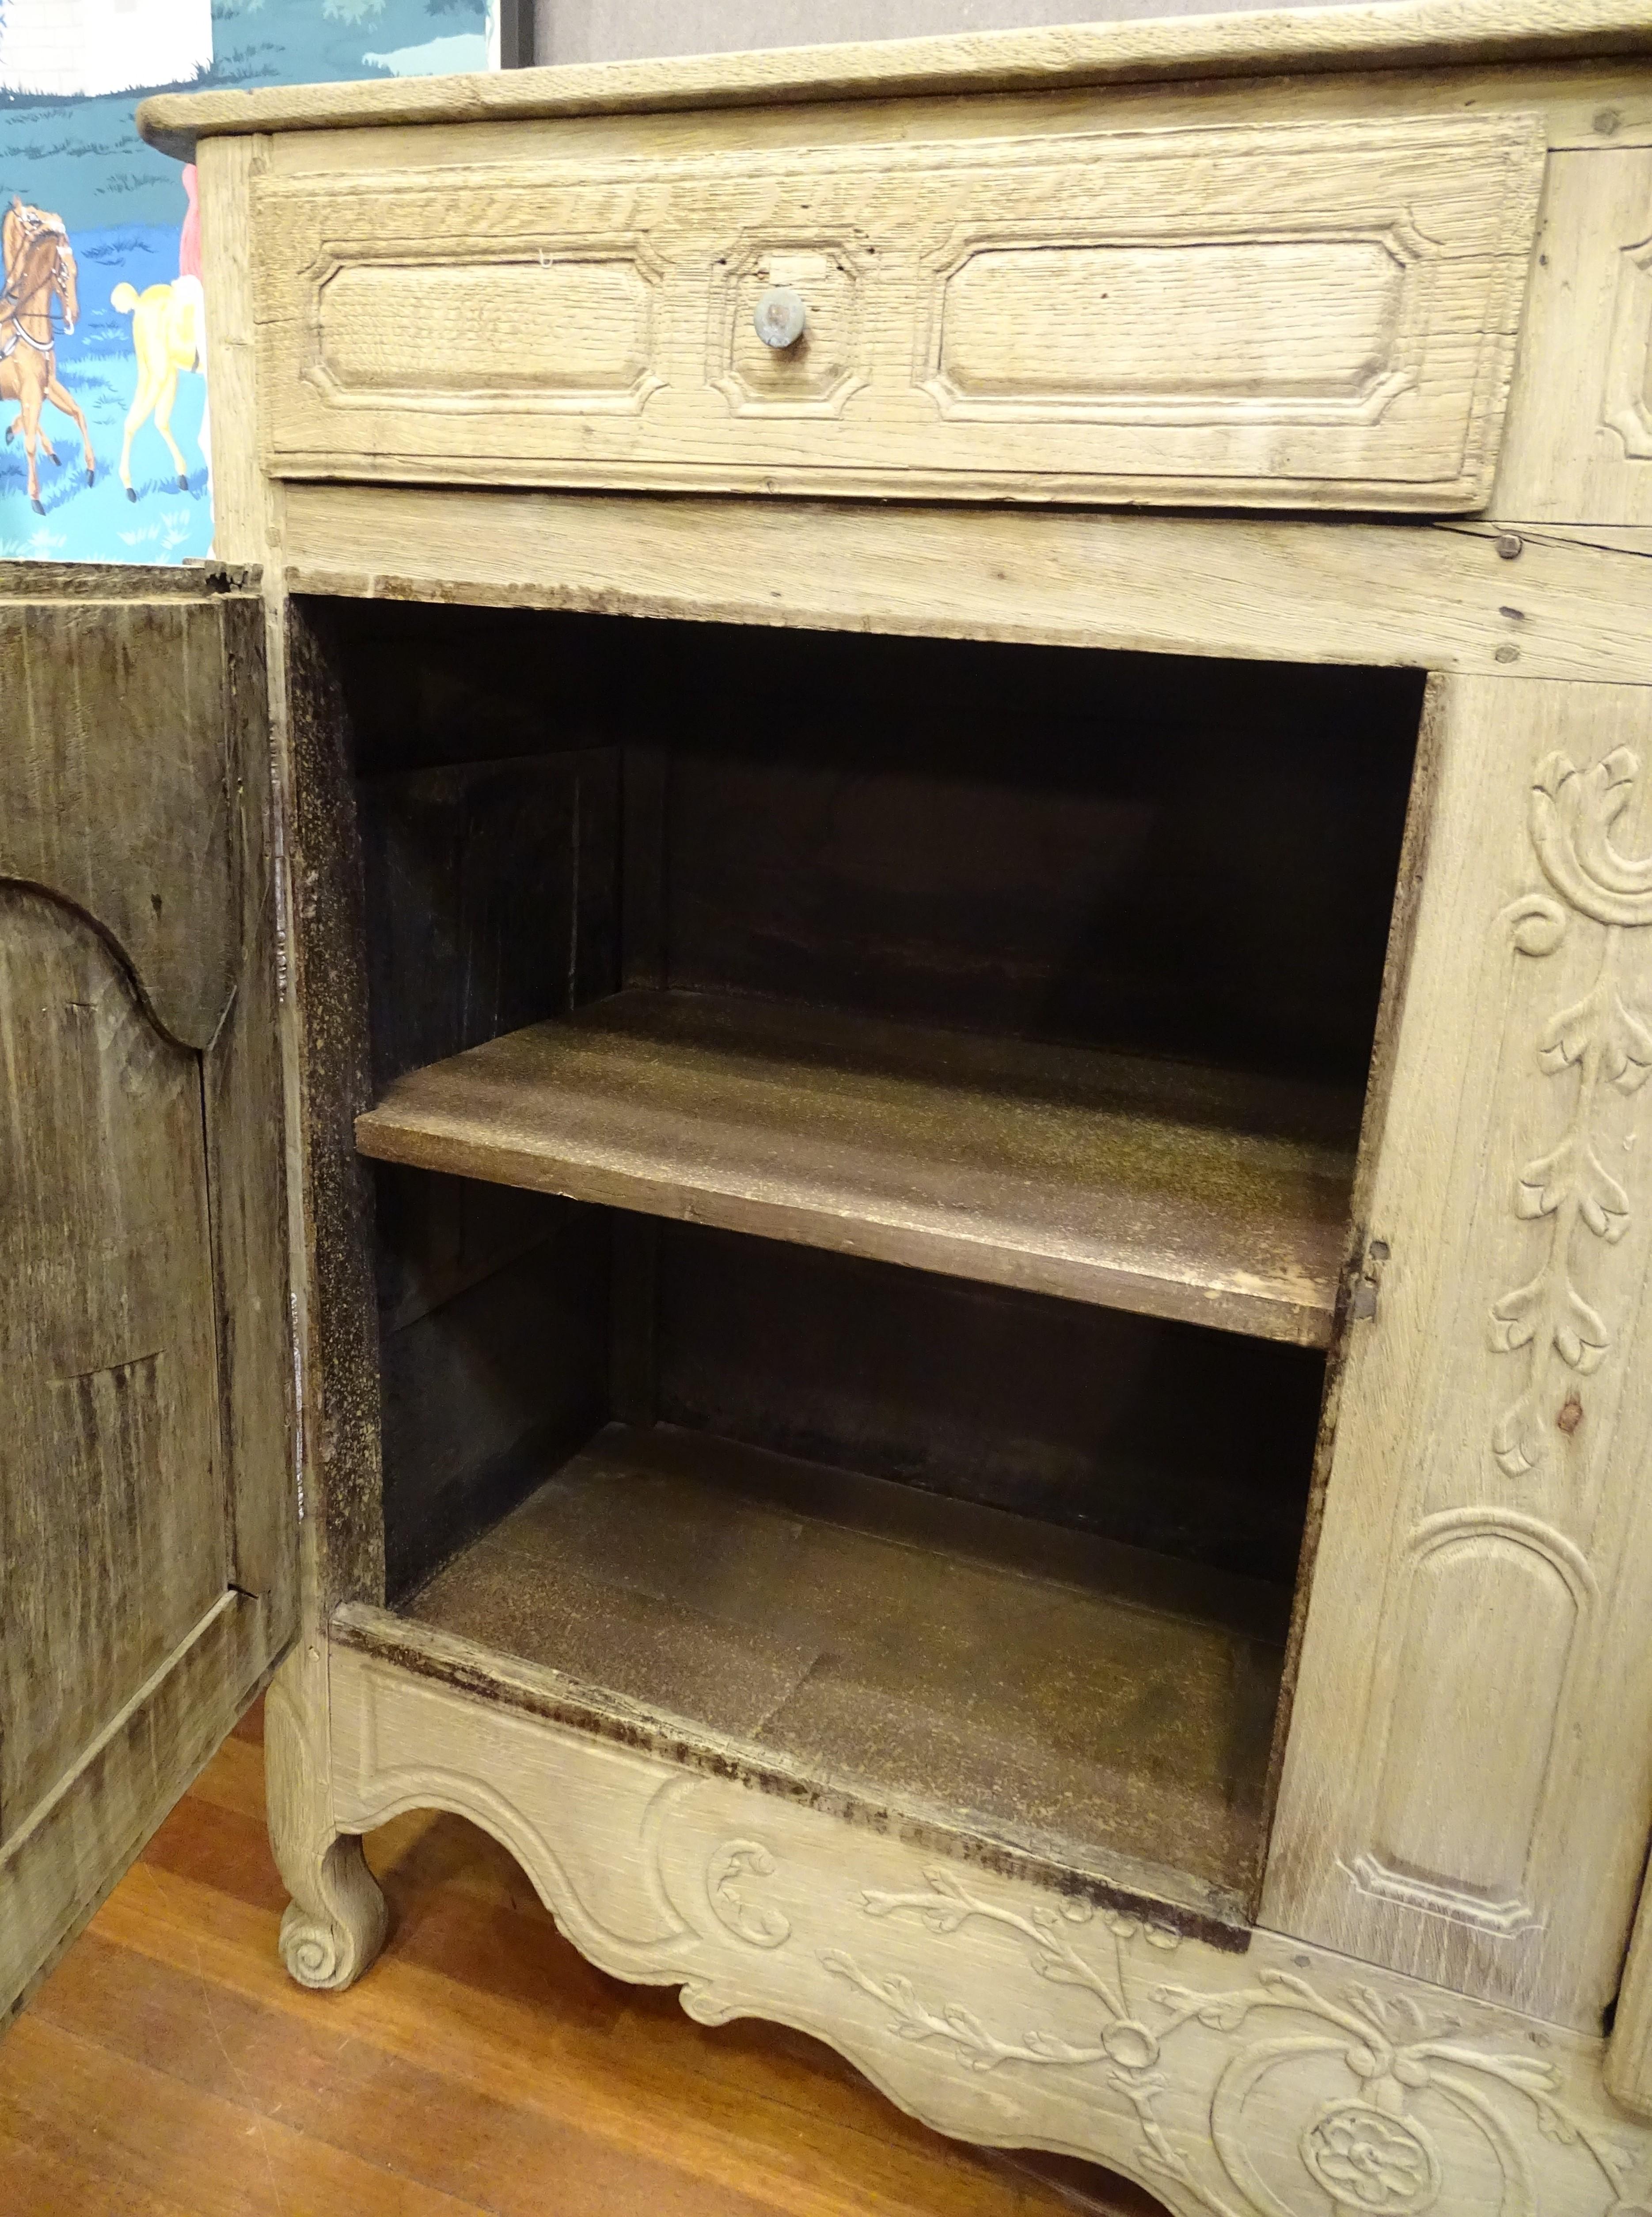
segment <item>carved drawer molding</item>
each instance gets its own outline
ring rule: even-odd
[[[1537,119],[1511,116],[980,140],[803,151],[783,159],[745,151],[576,167],[516,159],[416,181],[406,172],[266,177],[256,189],[256,274],[269,466],[277,474],[855,493],[866,491],[1456,510],[1483,502],[1495,459],[1543,162]],[[811,316],[802,339],[776,355],[752,330],[754,306],[771,283],[798,291]]]

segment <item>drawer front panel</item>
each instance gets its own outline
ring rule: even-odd
[[[1496,455],[1544,156],[1534,119],[1510,116],[1348,127],[1277,127],[877,147],[774,158],[726,152],[592,169],[552,163],[262,180],[256,195],[256,274],[267,461],[274,474],[847,493],[899,491],[972,496],[1454,510],[1482,504]],[[803,339],[777,352],[756,335],[755,309],[773,286],[797,291],[809,310]]]

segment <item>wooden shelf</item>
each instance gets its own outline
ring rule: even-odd
[[[1253,1872],[1290,1595],[1281,1589],[908,1487],[676,1430],[611,1425],[552,1474],[522,1507],[462,1553],[397,1614],[435,1634],[514,1659],[509,1671],[469,1661],[490,1685],[537,1670],[540,1707],[726,1774],[730,1765],[876,1824],[897,1815],[977,1853],[994,1846],[1223,1922],[1242,1918]]]
[[[1347,1093],[1137,1059],[873,1020],[751,998],[632,990],[407,1075],[355,1124],[359,1147],[375,1158],[1309,1345],[1327,1345],[1346,1242],[1359,1102]]]

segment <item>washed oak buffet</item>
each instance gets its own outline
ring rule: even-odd
[[[1629,2217],[1652,2206],[1652,1909],[1635,1932],[1652,1814],[1652,12],[1599,0],[1402,3],[147,102],[142,127],[201,176],[219,571],[12,575],[2,781],[9,1287],[0,1994],[21,1997],[268,1671],[270,1812],[295,1978],[342,1987],[368,1969],[385,1923],[360,1836],[410,1806],[457,1809],[509,1844],[575,1944],[618,1976],[675,1985],[700,2019],[766,2015],[816,2033],[945,2131],[1094,2157],[1187,2217]]]

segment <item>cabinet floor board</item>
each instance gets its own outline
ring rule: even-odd
[[[843,2062],[802,2036],[753,2023],[710,2030],[683,2016],[671,1992],[627,1988],[595,1971],[564,1942],[506,1851],[459,1818],[417,1812],[372,1836],[368,1853],[393,1905],[392,1937],[373,1977],[345,1996],[305,1993],[281,1971],[274,1939],[285,1897],[263,1837],[262,1749],[256,1714],[218,1756],[7,2037],[0,2077],[0,2204],[21,2217],[1055,2217],[1064,2210],[1150,2217],[1156,2206],[1133,2189],[1082,2165],[992,2156],[951,2145],[890,2109]]]
[[[377,1158],[1310,1345],[1327,1345],[1346,1245],[1359,1099],[1339,1090],[719,995],[632,990],[589,1005],[572,1018],[533,1025],[401,1078],[356,1125],[358,1146]]]
[[[1119,1879],[1149,1871],[1168,1897],[1239,1917],[1254,1862],[1288,1597],[1268,1585],[996,1510],[678,1429],[613,1425],[551,1475],[521,1507],[428,1582],[402,1612],[420,1623],[647,1711],[706,1753],[918,1820],[940,1821],[968,1843],[1039,1856],[1061,1868]]]

